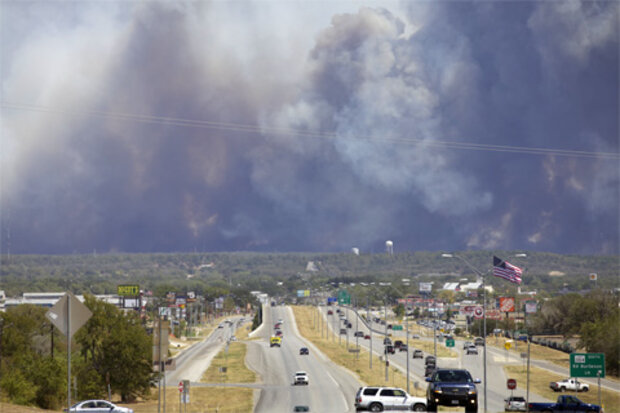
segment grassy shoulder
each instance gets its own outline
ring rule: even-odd
[[[550,362],[564,368],[569,369],[569,362],[570,356],[568,353],[533,343],[530,343],[530,358],[538,360],[542,360]],[[517,342],[513,340],[512,346],[510,350],[508,350],[510,353],[518,356],[522,353],[527,352],[527,343],[521,342]],[[490,337],[487,341],[489,346],[500,348],[501,350],[506,351],[504,345],[509,339],[502,337]],[[620,383],[620,379],[617,377],[607,375],[606,379],[615,381]]]
[[[558,395],[563,394],[555,392],[549,388],[549,382],[565,379],[566,377],[558,375],[543,369],[532,367],[530,369],[530,391],[551,400],[556,400]],[[601,396],[602,404],[606,413],[620,413],[620,394],[606,389],[601,389]],[[504,367],[507,377],[516,379],[519,388],[525,389],[527,384],[527,369],[520,365],[512,365]],[[590,386],[590,391],[578,393],[569,392],[566,394],[574,394],[584,402],[598,404],[598,386]]]
[[[341,340],[329,331],[326,338],[319,328],[315,328],[313,318],[316,314],[317,308],[306,306],[294,306],[292,307],[300,334],[305,338],[310,341],[333,362],[346,368],[356,374],[360,381],[368,385],[396,386],[406,389],[407,383],[405,375],[393,367],[388,367],[388,381],[385,376],[385,362],[375,355],[372,356],[372,370],[370,367],[369,352],[360,347],[360,353],[349,352],[355,348],[355,341],[350,339],[348,349],[346,340]],[[425,395],[426,383],[418,383],[418,390],[412,381],[410,385],[411,394],[421,397]]]
[[[194,413],[215,412],[224,413],[251,412],[253,407],[253,389],[247,388],[219,387],[190,387],[190,399],[188,405],[182,405],[180,411],[180,393],[176,387],[168,387],[166,390],[166,407],[165,411],[169,413]],[[157,398],[137,404],[126,405],[134,410],[134,413],[152,413],[157,411],[158,402]]]
[[[245,366],[246,344],[238,342],[231,342],[227,350],[223,349],[212,360],[210,366],[201,378],[201,382],[212,383],[254,383],[256,380],[256,374]]]

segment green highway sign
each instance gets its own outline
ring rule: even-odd
[[[446,347],[454,347],[455,345],[455,340],[453,339],[446,339],[445,342]]]
[[[351,298],[349,293],[348,292],[344,290],[340,290],[338,293],[338,301],[339,305],[350,305]]]
[[[605,378],[605,357],[603,353],[570,353],[570,377],[578,378],[581,377],[587,377],[594,378],[598,377]]]
[[[395,330],[403,330],[403,329],[402,325],[393,325],[392,329]]]

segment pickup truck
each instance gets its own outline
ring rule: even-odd
[[[548,413],[563,412],[574,412],[603,413],[603,409],[597,405],[585,403],[580,400],[576,397],[571,395],[560,395],[558,398],[556,403],[528,403],[528,412],[544,412]]]
[[[581,382],[573,378],[569,378],[558,382],[550,382],[549,387],[553,390],[557,392],[559,391],[563,392],[567,390],[575,391],[580,392],[585,392],[589,391],[589,385]]]

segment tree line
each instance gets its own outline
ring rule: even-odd
[[[116,307],[87,295],[84,304],[94,313],[87,323],[77,331],[72,340],[71,370],[77,384],[76,399],[107,398],[108,386],[112,393],[119,395],[125,402],[148,394],[153,373],[152,364],[152,341],[136,312],[124,313]],[[47,309],[31,305],[20,305],[9,309],[0,315],[0,399],[17,404],[35,406],[47,409],[58,409],[66,403],[67,387],[67,349],[65,336],[55,329],[45,316]]]

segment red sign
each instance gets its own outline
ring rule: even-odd
[[[500,311],[496,310],[488,310],[487,313],[487,318],[490,319],[500,320],[502,319],[502,315]]]
[[[474,310],[474,317],[478,319],[483,318],[483,308],[479,306],[476,306]]]
[[[507,382],[507,387],[509,390],[513,390],[516,389],[517,385],[517,383],[515,379],[508,379]]]
[[[500,311],[503,312],[514,312],[515,310],[515,301],[514,297],[500,297],[499,300]]]
[[[184,389],[184,385],[183,381],[180,381],[179,384],[178,389],[179,387],[179,392],[182,393],[183,393]]]
[[[472,316],[474,312],[475,308],[475,306],[464,306],[462,310],[464,314],[468,316]]]

